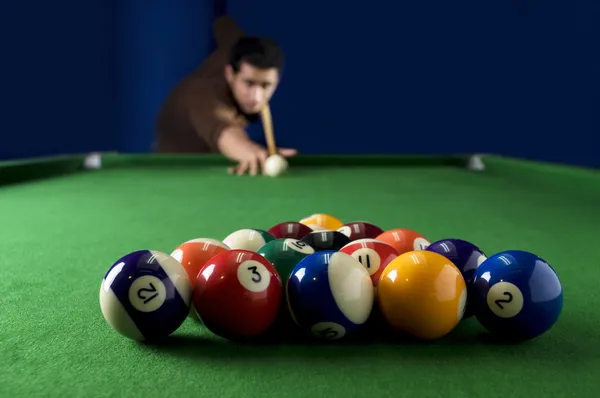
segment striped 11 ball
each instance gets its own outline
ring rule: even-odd
[[[376,287],[379,281],[380,275],[387,265],[398,256],[398,252],[393,247],[386,243],[373,239],[369,239],[365,238],[356,240],[346,245],[340,249],[340,251],[349,254],[361,263],[370,274],[373,284]]]
[[[215,334],[230,340],[245,340],[257,337],[268,331],[274,323],[280,310],[283,299],[283,286],[280,278],[274,266],[261,255],[251,251],[234,249],[219,254],[210,259],[198,275],[193,294],[193,304],[198,316],[206,328]]]
[[[192,289],[191,283],[183,266],[172,257],[162,252],[147,250],[141,250],[126,255],[118,260],[112,265],[102,281],[99,298],[102,314],[111,327],[119,333],[131,339],[139,341],[144,340],[148,341],[157,340],[167,337],[179,328],[189,314]]]
[[[534,338],[543,334],[553,327],[558,320],[563,306],[563,291],[561,283],[554,269],[543,259],[533,253],[517,250],[509,250],[492,255],[477,268],[471,290],[475,316],[484,327],[498,337],[510,340],[525,340]]]
[[[369,273],[358,261],[348,254],[331,250],[333,251],[320,251],[309,255],[300,261],[294,269],[288,281],[286,292],[289,310],[294,322],[304,330],[310,331],[314,335],[320,338],[332,340],[342,338],[348,333],[353,332],[366,322],[371,314],[374,300],[374,290]]]

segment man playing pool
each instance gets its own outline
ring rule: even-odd
[[[217,44],[217,50],[209,56],[200,67],[180,82],[168,96],[160,112],[157,123],[157,151],[163,153],[197,153],[220,152],[238,164],[228,171],[239,175],[247,173],[255,175],[264,169],[264,163],[268,155],[267,150],[250,139],[245,130],[248,125],[259,120],[261,109],[268,104],[278,85],[283,61],[283,54],[278,45],[266,38],[244,36],[240,28],[229,17],[221,17],[215,22],[214,31]],[[281,156],[289,157],[296,154],[296,149],[280,148]]]

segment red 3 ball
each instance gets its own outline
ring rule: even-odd
[[[193,304],[199,318],[206,328],[218,336],[231,340],[246,340],[261,336],[269,330],[277,318],[283,298],[283,287],[281,279],[274,266],[260,254],[247,250],[235,249],[218,254],[210,259],[198,274],[193,294]]]
[[[378,285],[379,279],[381,274],[387,265],[399,255],[396,249],[384,242],[373,239],[366,238],[356,240],[342,247],[340,251],[350,255],[362,264],[366,268],[370,275],[374,286]]]

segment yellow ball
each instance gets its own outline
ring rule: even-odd
[[[382,315],[393,328],[412,336],[426,340],[431,340],[443,337],[449,333],[458,325],[464,313],[467,299],[466,283],[459,269],[447,258],[437,253],[423,250],[405,252],[390,262],[381,275],[377,291],[378,302]]]
[[[321,213],[311,215],[300,220],[299,223],[306,225],[310,227],[314,230],[320,230],[324,229],[331,230],[336,230],[342,227],[345,224],[340,220],[334,216],[327,214]]]

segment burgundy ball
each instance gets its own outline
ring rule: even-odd
[[[353,241],[355,240],[368,238],[369,239],[374,239],[378,236],[384,232],[381,228],[371,223],[367,222],[350,222],[339,228],[338,231],[349,237]]]
[[[309,226],[293,221],[289,221],[280,223],[270,228],[267,232],[272,235],[277,239],[288,238],[300,240],[307,235],[313,231]]]

